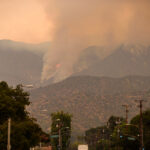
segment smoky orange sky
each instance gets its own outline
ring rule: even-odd
[[[9,39],[26,42],[35,43],[46,41],[51,41],[51,46],[49,50],[45,53],[43,60],[44,66],[43,68],[41,80],[46,80],[52,77],[57,81],[65,78],[69,76],[73,73],[73,66],[77,61],[83,49],[93,45],[100,46],[104,46],[106,50],[106,53],[110,53],[116,47],[121,44],[139,44],[150,45],[150,0],[0,0],[0,39]]]
[[[48,18],[47,19],[47,15],[45,12],[45,8],[39,0],[0,0],[0,39],[9,39],[17,41],[21,41],[31,43],[38,43],[48,41],[50,41],[51,37],[51,30],[52,24]]]
[[[77,62],[79,57],[82,50],[90,46],[96,45],[105,47],[105,53],[111,53],[113,49],[121,44],[143,44],[149,45],[150,41],[150,0],[50,0],[45,2],[46,8],[47,13],[49,18],[54,24],[55,28],[53,37],[52,42],[51,50],[45,55],[44,62],[44,66],[42,76],[42,80],[44,80],[53,77],[58,81],[65,78],[69,76],[74,72],[73,65]],[[60,64],[61,67],[55,68],[56,64]]]

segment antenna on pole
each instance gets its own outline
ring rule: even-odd
[[[125,104],[121,106],[125,107],[126,119],[126,124],[128,124],[128,117],[129,109],[129,105],[127,104]]]

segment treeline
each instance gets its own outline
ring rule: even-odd
[[[124,118],[121,117],[111,116],[108,121],[106,125],[95,128],[92,128],[86,131],[85,134],[85,140],[88,145],[90,150],[100,150],[98,149],[105,150],[116,150],[114,149],[123,150],[139,150],[140,144],[140,115],[137,115],[131,119],[130,123],[127,124]],[[146,110],[143,114],[143,136],[144,148],[145,150],[149,150],[150,146],[150,110]]]
[[[8,134],[7,129],[8,131],[8,119],[11,118],[11,131],[10,138],[11,150],[29,150],[31,146],[32,147],[36,146],[37,145],[41,142],[49,142],[49,136],[45,133],[43,132],[41,128],[37,123],[35,119],[30,117],[28,111],[27,113],[26,107],[30,104],[29,99],[29,93],[25,92],[22,87],[21,85],[16,86],[15,88],[11,87],[10,88],[6,82],[0,82],[0,149],[2,150],[6,150],[7,148],[8,143],[7,142]]]

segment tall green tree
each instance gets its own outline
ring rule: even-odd
[[[53,138],[54,136],[52,135],[59,135],[60,132],[61,134],[61,146],[62,150],[64,150],[69,146],[71,134],[71,121],[72,115],[68,113],[65,113],[62,111],[54,113],[51,114],[52,125],[51,123],[51,138],[52,136],[51,142],[54,149],[58,149],[59,143],[59,137]]]
[[[0,149],[3,150],[7,149],[7,140],[8,118],[11,118],[12,121],[11,126],[11,150],[29,150],[29,148],[34,146],[38,144],[40,140],[40,136],[42,133],[42,131],[38,124],[36,123],[35,119],[33,119],[29,117],[29,113],[27,112],[26,107],[30,104],[29,99],[29,94],[22,89],[21,85],[16,86],[15,88],[11,87],[9,87],[7,83],[3,81],[4,82],[0,82]]]

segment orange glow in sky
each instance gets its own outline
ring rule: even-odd
[[[56,64],[56,68],[57,68],[61,67],[61,64]]]

